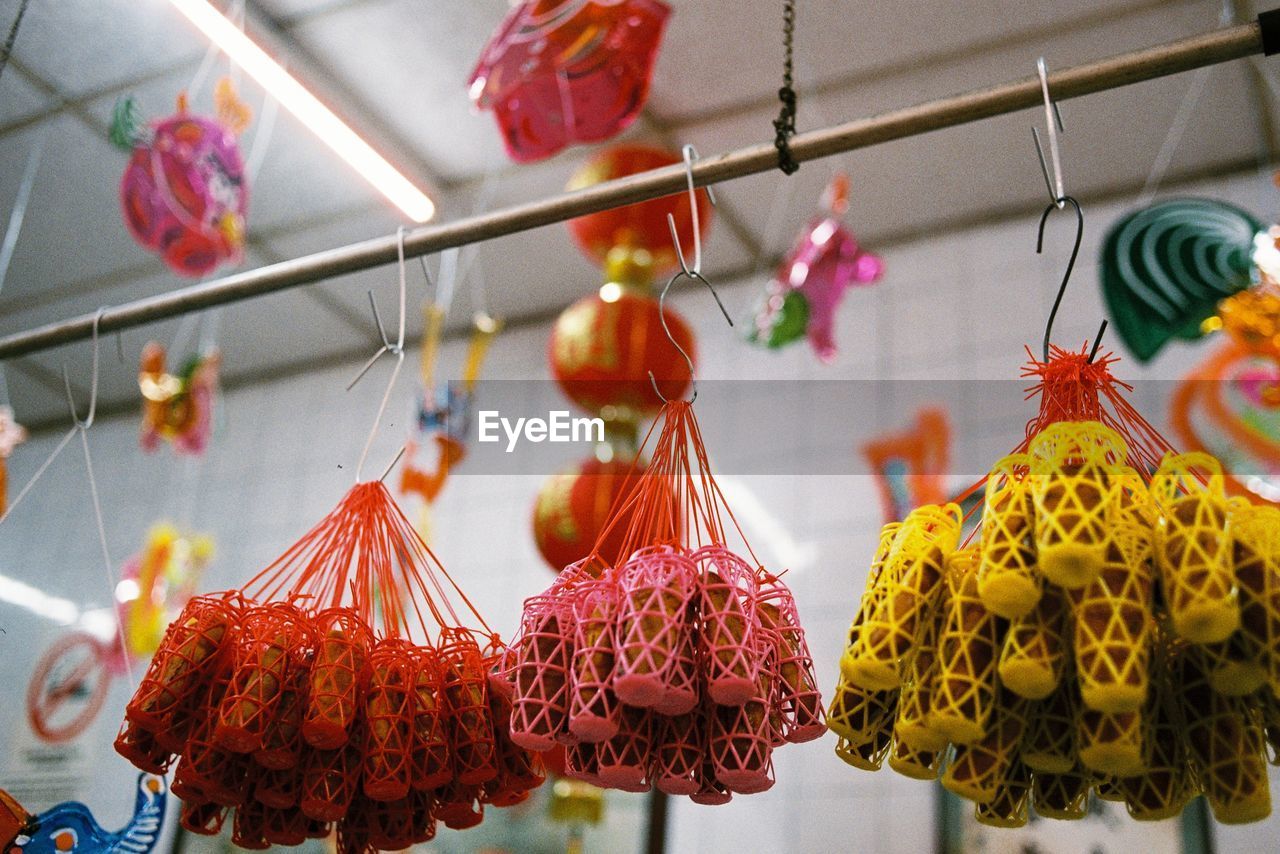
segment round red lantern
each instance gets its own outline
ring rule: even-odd
[[[678,265],[667,220],[668,213],[674,218],[677,233],[688,258],[693,246],[693,218],[686,192],[591,214],[571,220],[568,224],[571,234],[585,257],[602,265],[612,250],[621,247],[649,256],[647,260],[656,275],[670,274]],[[606,181],[682,162],[680,155],[662,149],[637,145],[617,145],[604,150],[576,171],[566,187],[569,191],[581,189]],[[696,192],[700,232],[704,237],[711,222],[712,208],[705,189]]]
[[[536,544],[543,558],[556,571],[587,556],[596,544],[614,501],[631,490],[644,469],[638,465],[634,474],[632,460],[603,462],[593,457],[579,462],[547,480],[538,493],[533,510],[533,526]],[[611,531],[599,550],[600,557],[611,564],[617,561],[626,535],[626,525],[619,524]]]
[[[661,393],[667,400],[686,395],[692,377],[688,363],[664,331],[658,300],[643,289],[609,281],[597,292],[571,305],[557,318],[549,343],[549,356],[554,376],[567,397],[586,410],[612,418],[635,421],[658,410],[662,402],[648,376],[651,370]],[[672,337],[691,359],[696,359],[693,334],[673,308],[666,306],[665,315]]]

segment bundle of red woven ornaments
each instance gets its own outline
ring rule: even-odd
[[[315,528],[242,589],[194,598],[171,625],[128,707],[115,749],[142,770],[163,774],[177,756],[171,791],[183,800],[181,824],[192,833],[216,834],[234,808],[233,843],[254,850],[328,836],[336,827],[342,852],[399,849],[433,838],[437,821],[455,829],[481,823],[485,805],[506,806],[521,802],[543,779],[540,763],[507,736],[512,700],[504,682],[489,677],[504,649],[400,511],[381,482],[359,483]],[[465,627],[449,599],[459,597],[478,629]]]
[[[547,591],[526,601],[520,635],[510,651],[506,669],[514,687],[511,740],[535,752],[565,744],[567,775],[605,787],[633,791],[658,790],[706,804],[728,803],[733,794],[761,793],[773,785],[772,751],[783,743],[809,741],[825,732],[821,699],[813,676],[811,659],[792,594],[780,578],[764,570],[747,545],[748,560],[726,547],[725,515],[742,536],[712,475],[690,403],[676,400],[665,405],[651,461],[634,488],[614,505],[601,539],[617,524],[628,524],[623,560],[608,566],[597,553],[564,569]]]

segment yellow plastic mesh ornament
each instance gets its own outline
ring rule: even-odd
[[[975,818],[980,824],[1002,828],[1017,828],[1026,825],[1029,817],[1028,807],[1031,784],[1031,773],[1021,761],[1015,761],[997,787],[995,796],[989,802],[975,804]]]
[[[1125,441],[1114,431],[1096,421],[1064,422],[1050,425],[1032,439],[1028,449],[1033,459],[1032,476],[1036,539],[1039,570],[1046,579],[1064,587],[1080,587],[1092,581],[1101,569],[1108,520],[1120,490],[1120,481],[1115,475],[1127,452]]]
[[[871,692],[840,682],[828,716],[828,727],[839,735],[835,752],[845,762],[862,770],[876,771],[880,768],[891,746],[897,699],[897,691]]]
[[[1232,499],[1230,503],[1230,522],[1232,538],[1232,559],[1240,611],[1240,626],[1222,645],[1205,647],[1209,657],[1211,684],[1221,693],[1240,696],[1251,694],[1265,683],[1269,683],[1273,692],[1280,688],[1280,508],[1250,505],[1242,499]]]
[[[1094,793],[1101,801],[1116,802],[1124,803],[1125,798],[1124,794],[1120,789],[1114,777],[1105,776],[1100,778],[1095,778],[1094,789]]]
[[[1130,816],[1139,821],[1159,821],[1178,815],[1197,791],[1191,772],[1173,684],[1172,660],[1176,652],[1172,640],[1158,633],[1152,644],[1152,688],[1142,711],[1143,721],[1146,770],[1137,776],[1115,778],[1115,787],[1122,796]]]
[[[1165,455],[1152,481],[1152,495],[1161,513],[1156,553],[1164,595],[1174,629],[1182,638],[1199,643],[1223,642],[1239,627],[1240,619],[1231,554],[1228,508],[1221,466],[1216,459],[1204,453],[1170,454]]]
[[[1077,749],[1076,713],[1079,704],[1072,680],[1063,680],[1062,686],[1047,698],[1030,704],[1028,711],[1028,728],[1022,744],[1022,760],[1035,772],[1062,774],[1068,772],[1076,765]]]
[[[827,727],[839,736],[857,744],[864,743],[873,737],[875,733],[885,728],[884,720],[888,719],[890,728],[896,711],[898,695],[897,691],[869,691],[850,684],[842,679],[838,684],[832,698],[827,717]]]
[[[1032,459],[1024,454],[1012,454],[1001,459],[992,468],[987,479],[988,489],[982,513],[981,542],[981,560],[978,579],[980,595],[989,610],[1007,619],[1016,619],[1029,613],[1040,599],[1043,582],[1036,565],[1033,507],[1030,482],[1027,476]]]
[[[888,758],[888,763],[891,769],[909,778],[919,780],[932,780],[937,778],[941,762],[942,752],[931,750],[921,750],[899,737],[895,728],[893,741]]]
[[[1061,588],[1049,584],[1031,612],[1011,622],[1005,637],[998,666],[998,674],[1003,686],[1028,699],[1038,700],[1049,696],[1059,684],[1068,654],[1065,637],[1068,610],[1066,595]]]
[[[1271,808],[1266,764],[1263,757],[1263,735],[1257,720],[1249,713],[1243,699],[1220,695],[1212,690],[1200,650],[1189,646],[1178,658],[1178,666],[1172,670],[1179,688],[1180,710],[1190,757],[1198,780],[1216,820],[1227,825],[1261,820],[1270,814]]]
[[[1141,708],[1148,692],[1149,642],[1152,626],[1152,600],[1154,577],[1152,558],[1152,532],[1133,514],[1119,513],[1107,537],[1102,568],[1097,579],[1083,588],[1069,592],[1072,616],[1074,659],[1083,705],[1096,711],[1116,713],[1136,711]]]
[[[1090,777],[1080,769],[1073,769],[1069,772],[1058,774],[1035,772],[1033,776],[1031,801],[1033,809],[1040,817],[1062,820],[1080,820],[1086,815],[1090,785]]]
[[[843,679],[852,679],[854,658],[861,652],[859,643],[862,627],[879,605],[884,596],[887,586],[883,577],[885,564],[902,523],[892,522],[884,525],[881,530],[878,545],[869,570],[868,577],[860,602],[858,611],[850,627],[847,645],[841,659],[840,666]]]
[[[897,687],[911,655],[915,652],[924,626],[934,619],[934,609],[943,589],[943,577],[946,558],[957,548],[961,526],[961,511],[957,504],[925,505],[910,511],[896,536],[882,571],[885,594],[862,627],[846,671],[851,681],[863,687],[882,690]]]
[[[980,739],[968,745],[957,745],[942,777],[942,785],[949,791],[961,797],[981,803],[991,801],[996,797],[998,788],[1018,760],[1019,747],[1028,723],[1028,702],[1003,688],[998,694],[989,729]]]
[[[922,629],[918,649],[907,666],[899,696],[896,722],[894,728],[895,738],[908,743],[915,751],[943,752],[948,743],[947,737],[931,728],[929,722],[933,707],[932,695],[939,670],[936,641],[940,630],[940,616],[946,612],[945,588],[934,615]]]
[[[948,562],[946,580],[946,608],[937,646],[938,667],[931,693],[932,708],[927,719],[927,727],[959,745],[974,742],[983,736],[995,701],[997,656],[1004,629],[1003,620],[987,610],[977,591],[977,550],[967,549],[953,553]]]
[[[1145,768],[1143,736],[1144,730],[1141,711],[1113,713],[1101,712],[1082,707],[1077,711],[1077,746],[1079,762],[1087,769],[1101,775],[1133,776],[1143,772]]]
[[[1268,760],[1273,765],[1280,765],[1280,701],[1268,691],[1261,691],[1259,695],[1259,712],[1268,749]]]

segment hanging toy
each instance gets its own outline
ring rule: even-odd
[[[143,125],[133,98],[125,98],[116,105],[110,136],[112,144],[132,154],[121,181],[120,194],[125,223],[137,244],[158,254],[169,268],[182,276],[201,277],[225,262],[238,263],[243,255],[248,194],[243,162],[236,138],[250,123],[250,110],[238,99],[228,79],[222,79],[215,88],[216,118],[189,114],[185,93],[179,96],[175,115]]]
[[[538,762],[509,739],[510,696],[490,674],[505,650],[405,518],[380,480],[358,483],[317,526],[242,589],[194,597],[169,627],[126,711],[125,722],[114,744],[118,752],[143,770],[162,774],[178,755],[173,774],[174,793],[183,800],[182,826],[192,833],[215,835],[234,808],[233,843],[247,848],[298,844],[336,829],[343,853],[399,849],[433,838],[438,821],[453,829],[473,826],[483,819],[484,807],[519,804],[544,779]],[[462,601],[457,609],[447,590]]]
[[[774,784],[772,753],[780,745],[816,739],[825,729],[811,659],[792,596],[780,577],[764,569],[747,545],[746,558],[727,547],[728,524],[742,536],[711,472],[698,424],[689,401],[673,400],[664,405],[650,464],[615,506],[592,554],[565,568],[546,592],[527,600],[509,671],[513,694],[512,740],[536,752],[567,744],[566,775],[599,786],[637,792],[653,788],[702,803],[725,803],[734,795],[764,792]],[[626,534],[616,559],[606,560],[600,550],[614,526],[625,525]]]
[[[876,479],[885,523],[902,520],[914,506],[945,503],[947,493],[945,479],[949,466],[951,431],[946,413],[942,408],[922,408],[916,415],[914,422],[905,430],[876,438],[863,444],[860,451]]]
[[[182,454],[201,455],[207,448],[212,433],[213,415],[221,357],[216,349],[203,354],[190,356],[177,375],[166,372],[166,352],[163,346],[154,341],[147,344],[142,351],[138,382],[143,398],[143,417],[139,443],[146,452],[156,451],[162,439],[172,445],[175,451]]]
[[[843,173],[838,173],[828,186],[823,198],[824,214],[813,220],[799,238],[767,289],[748,336],[751,341],[776,350],[806,335],[818,359],[829,364],[837,354],[834,338],[835,315],[848,287],[874,283],[882,276],[884,265],[879,257],[863,249],[842,221],[848,207],[849,178]]]
[[[143,550],[125,563],[116,590],[116,599],[128,654],[138,658],[147,658],[156,651],[166,626],[185,605],[194,593],[200,578],[213,556],[213,542],[207,535],[187,535],[171,524],[162,522],[151,526]]]
[[[1270,813],[1262,716],[1246,709],[1274,704],[1280,671],[1280,614],[1274,595],[1280,585],[1280,510],[1226,497],[1220,463],[1204,453],[1177,454],[1125,399],[1128,388],[1111,374],[1112,357],[1052,348],[1047,361],[1032,361],[1023,375],[1035,378],[1039,407],[1021,444],[992,467],[975,542],[958,539],[956,505],[917,507],[903,523],[887,524],[840,667],[841,683],[829,717],[842,758],[860,751],[871,759],[856,765],[874,770],[884,760],[906,775],[927,780],[941,775],[943,787],[976,802],[979,822],[1009,826],[1008,786],[1016,784],[1043,818],[1081,819],[1088,788],[1111,786],[1136,820],[1175,816],[1194,793],[1203,791],[1218,822],[1255,822]],[[869,726],[857,703],[873,696],[884,710]]]
[[[494,112],[509,156],[519,164],[543,160],[573,143],[598,143],[613,137],[629,126],[647,102],[652,72],[670,8],[660,0],[526,0],[515,5],[486,45],[468,82],[471,99],[478,108]]]
[[[133,814],[126,826],[119,831],[109,832],[102,828],[85,805],[74,801],[64,802],[38,815],[29,815],[4,791],[0,789],[0,850],[8,854],[66,854],[71,851],[86,854],[147,854],[155,848],[166,811],[167,795],[165,777],[144,772],[138,776]]]
[[[26,429],[16,422],[12,407],[5,405],[0,405],[0,517],[7,513],[7,460],[17,446],[25,442],[28,436]]]
[[[1252,286],[1259,278],[1258,266],[1273,266],[1266,256],[1275,254],[1275,246],[1262,223],[1235,206],[1211,200],[1187,198],[1162,202],[1131,213],[1111,228],[1104,241],[1099,268],[1102,289],[1114,327],[1130,351],[1141,363],[1150,360],[1167,342],[1175,338],[1194,340],[1221,324],[1215,316],[1221,301]]]

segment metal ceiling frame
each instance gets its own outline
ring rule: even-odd
[[[397,261],[398,236],[389,235],[273,264],[20,332],[0,339],[0,361],[92,337],[96,329],[104,334]],[[415,257],[524,231],[619,206],[681,192],[686,180],[684,165],[675,165],[598,184],[581,190],[406,232],[403,238],[405,255]],[[1266,12],[1254,21],[1051,73],[1048,83],[1056,100],[1064,100],[1250,56],[1276,52],[1280,41],[1280,12]],[[1042,103],[1039,77],[1030,77],[794,136],[790,148],[798,163],[1021,110]],[[762,144],[706,158],[691,167],[694,184],[704,186],[773,170],[777,165],[777,153],[772,144]]]

